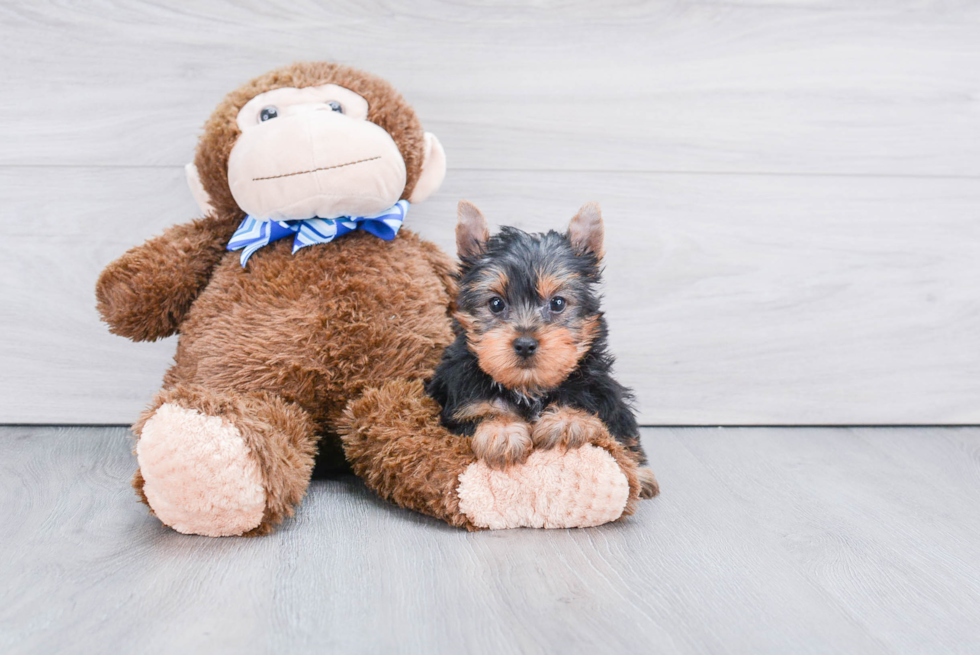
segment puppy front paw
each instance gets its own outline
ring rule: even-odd
[[[479,424],[471,440],[471,448],[476,457],[487,464],[490,468],[501,469],[511,465],[524,463],[533,447],[528,424],[522,421],[504,417],[486,419]]]
[[[606,427],[598,417],[578,409],[566,407],[552,407],[545,410],[534,425],[531,435],[531,439],[536,449],[547,450],[560,446],[567,449],[574,449],[592,441],[607,433]]]

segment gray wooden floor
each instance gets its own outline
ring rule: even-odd
[[[250,540],[189,537],[164,529],[135,501],[128,483],[134,464],[125,428],[7,427],[0,431],[0,653],[388,652],[427,653],[592,652],[739,653],[977,653],[980,630],[980,428],[828,428],[646,429],[644,439],[665,491],[628,520],[597,529],[466,533],[376,500],[354,477],[316,483],[296,518],[271,537]]]

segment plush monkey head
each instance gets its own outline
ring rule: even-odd
[[[372,215],[393,206],[400,198],[419,203],[438,188],[446,173],[445,153],[434,135],[424,132],[414,110],[389,83],[371,74],[338,64],[316,62],[295,64],[258,77],[227,96],[210,117],[198,145],[194,163],[187,166],[188,182],[203,212],[223,216],[248,214],[259,220],[288,220]]]

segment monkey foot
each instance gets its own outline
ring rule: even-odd
[[[471,464],[459,477],[459,509],[477,527],[500,529],[521,527],[552,528],[592,527],[618,519],[626,509],[630,494],[629,481],[620,466],[608,451],[589,444],[573,450],[559,449],[534,451],[523,464],[512,466],[504,470],[494,470],[481,461]]]
[[[227,536],[240,535],[259,526],[266,506],[266,494],[259,466],[238,429],[228,421],[171,403],[165,403],[159,407],[143,426],[136,451],[144,484],[142,490],[154,514],[165,524],[182,533],[210,536]]]

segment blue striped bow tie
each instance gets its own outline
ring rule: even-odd
[[[339,237],[358,229],[368,232],[384,240],[393,240],[403,223],[410,204],[404,200],[400,200],[394,206],[375,215],[364,217],[346,217],[334,219],[313,218],[301,220],[279,221],[260,221],[248,215],[233,235],[227,246],[227,250],[233,251],[242,249],[241,264],[244,269],[252,253],[273,242],[295,234],[292,251],[294,255],[301,248],[316,244],[327,243]]]

